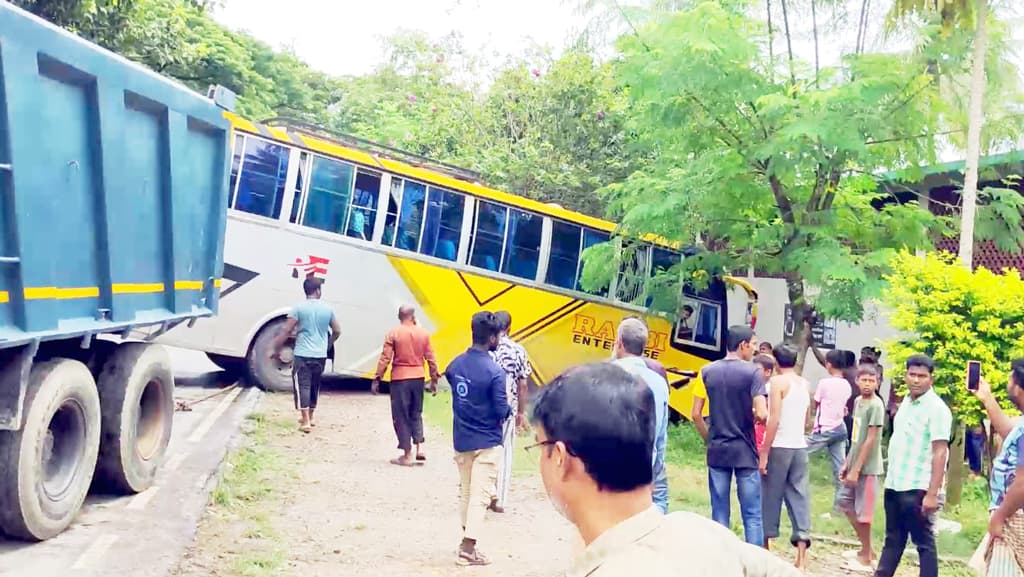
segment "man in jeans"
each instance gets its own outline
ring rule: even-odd
[[[730,527],[730,498],[732,478],[736,476],[737,492],[747,543],[764,546],[761,493],[761,480],[758,468],[759,460],[754,437],[754,420],[765,422],[767,415],[767,393],[760,366],[750,362],[757,350],[757,338],[748,326],[734,326],[729,329],[726,341],[727,357],[707,365],[701,370],[703,387],[697,384],[691,418],[707,444],[707,460],[713,520],[727,527]],[[705,402],[709,403],[710,429],[701,416]]]
[[[333,343],[339,337],[340,328],[332,309],[321,301],[323,279],[308,276],[303,283],[303,289],[307,299],[294,307],[289,313],[286,322],[275,338],[270,354],[272,358],[279,358],[284,343],[292,333],[296,333],[293,363],[293,394],[296,408],[300,413],[300,430],[308,434],[315,425],[314,414],[317,405],[322,375],[325,367],[329,343]]]
[[[642,381],[652,392],[655,404],[655,431],[652,456],[653,484],[653,502],[663,514],[668,512],[668,484],[665,463],[665,454],[667,443],[668,409],[669,391],[667,381],[648,367],[644,361],[643,353],[649,338],[648,327],[641,321],[634,318],[627,318],[620,323],[616,337],[615,350],[615,363]]]
[[[463,536],[456,563],[465,566],[478,566],[490,564],[490,560],[477,550],[476,546],[495,485],[502,449],[503,425],[512,413],[506,395],[506,375],[489,354],[498,347],[500,330],[498,321],[492,312],[478,312],[471,319],[473,346],[451,362],[445,373],[452,390],[453,406],[453,440],[460,477],[460,514],[463,530]]]
[[[914,354],[907,359],[905,379],[909,393],[900,405],[888,449],[888,468],[885,481],[884,504],[886,520],[886,533],[884,546],[875,575],[879,577],[893,577],[900,563],[909,535],[917,547],[920,560],[920,577],[938,577],[938,563],[933,523],[939,504],[938,497],[945,471],[952,423],[951,412],[932,387],[934,366],[933,360],[925,354]]]

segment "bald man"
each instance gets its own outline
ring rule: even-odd
[[[429,390],[436,395],[439,374],[429,332],[417,324],[414,307],[405,305],[400,307],[398,316],[400,323],[387,334],[371,389],[374,394],[378,394],[380,381],[390,365],[391,368],[390,395],[393,424],[398,441],[398,448],[403,451],[403,455],[390,461],[393,465],[412,466],[427,459],[422,447],[424,440],[422,416],[423,400],[426,376],[424,365],[428,366],[430,379]],[[412,453],[413,443],[416,447],[415,462]]]

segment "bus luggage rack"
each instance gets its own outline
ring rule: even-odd
[[[366,139],[330,130],[309,122],[289,117],[276,117],[263,123],[267,126],[291,130],[326,140],[342,146],[368,149],[378,155],[393,160],[404,162],[417,167],[433,170],[461,180],[477,184],[483,184],[483,177],[480,173],[436,160],[414,153]]]

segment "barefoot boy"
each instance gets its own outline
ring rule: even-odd
[[[884,474],[881,447],[881,431],[884,424],[885,405],[875,393],[878,386],[878,374],[874,366],[862,365],[858,371],[857,382],[860,395],[856,400],[854,406],[851,449],[840,472],[842,485],[838,499],[839,509],[846,514],[861,543],[861,551],[851,551],[844,554],[848,561],[849,568],[856,571],[871,572],[874,559],[871,543],[871,525],[879,487],[879,478]]]

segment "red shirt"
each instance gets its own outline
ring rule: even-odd
[[[387,334],[378,364],[376,375],[377,380],[381,378],[391,364],[391,381],[425,378],[424,364],[428,364],[431,380],[437,380],[439,376],[435,357],[430,340],[430,334],[426,329],[411,323],[404,323],[393,329]]]

